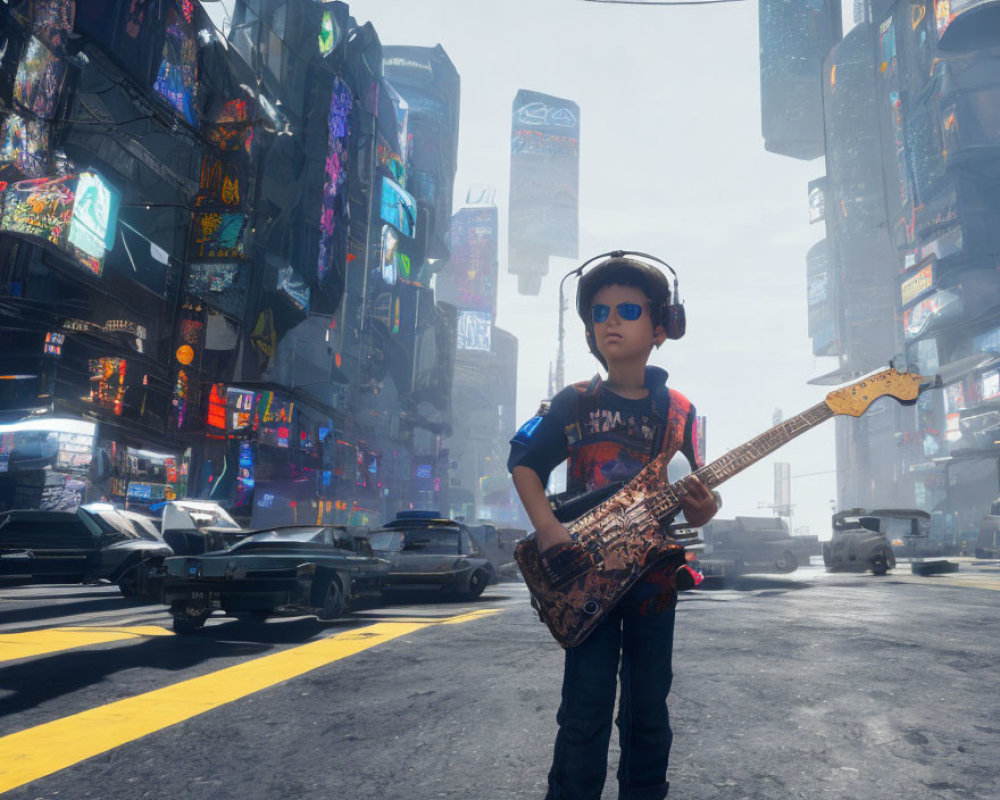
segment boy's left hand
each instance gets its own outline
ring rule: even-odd
[[[681,481],[686,493],[681,496],[680,501],[686,521],[692,527],[701,527],[710,521],[718,511],[718,506],[714,495],[695,475],[691,475]]]

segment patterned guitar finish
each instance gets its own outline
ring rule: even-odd
[[[668,524],[679,511],[685,490],[683,480],[667,485],[667,463],[664,454],[659,455],[617,493],[566,527],[574,542],[572,563],[569,569],[561,572],[556,584],[550,583],[543,570],[534,532],[518,542],[513,553],[532,596],[532,603],[556,640],[565,648],[578,646],[631,587],[648,571],[672,557],[680,558],[685,544],[697,539],[696,534],[671,534]],[[710,489],[718,485],[801,434],[837,414],[860,416],[878,397],[891,396],[905,404],[913,404],[921,391],[941,385],[940,378],[925,378],[890,368],[827,395],[824,401],[774,427],[693,473]]]

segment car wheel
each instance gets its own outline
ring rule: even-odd
[[[872,559],[871,568],[873,575],[878,576],[885,576],[889,570],[888,562],[884,553],[879,553]]]
[[[332,620],[338,618],[343,614],[346,605],[342,588],[337,578],[332,578],[328,586],[323,605],[317,614],[317,617],[322,620]]]
[[[137,596],[139,591],[140,565],[137,564],[129,568],[118,577],[117,585],[123,597],[131,598]]]
[[[484,570],[480,569],[476,569],[469,578],[468,586],[462,594],[462,599],[469,600],[475,600],[482,594],[489,580],[489,574]]]
[[[174,615],[172,628],[175,633],[179,635],[191,635],[204,626],[209,615],[207,611],[206,613],[196,615],[185,613]]]
[[[795,555],[790,551],[785,551],[776,558],[774,563],[779,572],[784,573],[789,573],[795,571],[798,566],[798,561]]]

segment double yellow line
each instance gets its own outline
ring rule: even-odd
[[[249,661],[130,698],[111,703],[0,738],[0,793],[13,789],[164,728],[375,646],[434,625],[463,623],[499,612],[491,609],[443,619],[421,619],[410,622],[381,622]]]

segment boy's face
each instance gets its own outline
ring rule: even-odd
[[[649,299],[642,290],[636,287],[617,285],[610,285],[597,290],[591,302],[591,306],[608,306],[609,312],[604,322],[592,322],[595,345],[610,366],[614,363],[625,363],[640,360],[645,363],[653,346],[661,344],[666,339],[666,332],[661,324],[653,328]],[[628,314],[623,315],[618,308],[623,303],[636,304],[642,309],[638,318],[631,320],[625,318]]]

